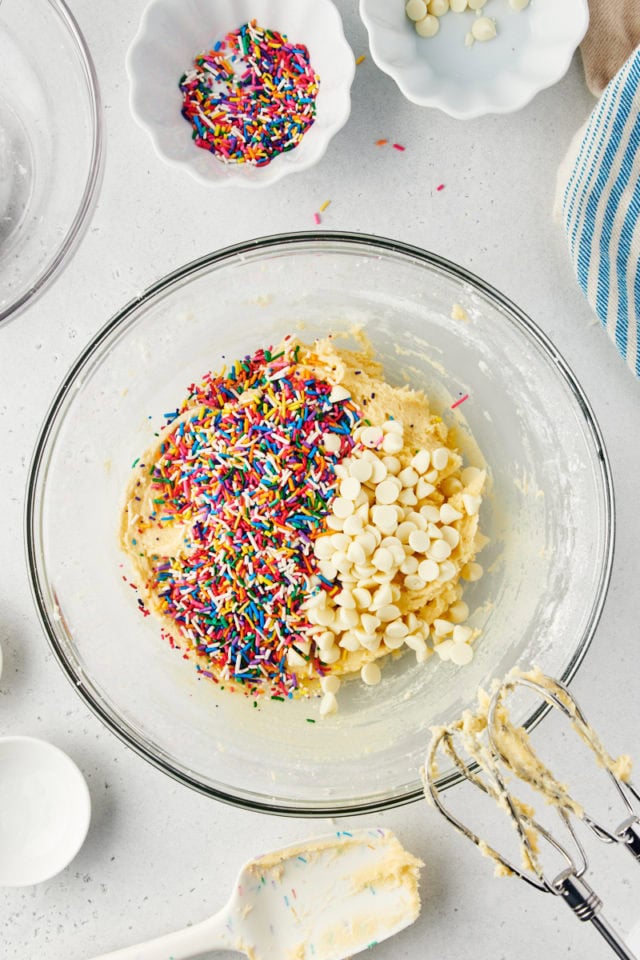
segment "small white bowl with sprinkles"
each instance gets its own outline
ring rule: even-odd
[[[150,0],[126,58],[133,118],[148,132],[158,155],[168,163],[183,168],[205,185],[260,187],[277,181],[288,173],[307,169],[322,157],[331,139],[346,122],[350,112],[350,89],[356,69],[353,54],[344,36],[340,15],[331,0],[203,0]]]
[[[477,0],[360,0],[360,13],[368,32],[372,57],[379,67],[393,78],[406,98],[419,105],[439,108],[454,118],[467,119],[487,114],[512,112],[525,106],[539,91],[556,83],[566,72],[576,49],[587,30],[589,16],[587,0]]]

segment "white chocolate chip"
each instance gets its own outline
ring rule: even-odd
[[[394,560],[391,551],[384,547],[379,547],[374,553],[372,557],[372,564],[379,570],[383,572],[389,572],[394,565]]]
[[[449,5],[449,0],[429,0],[428,7],[428,12],[435,16],[440,17],[444,15],[448,12],[450,4]]]
[[[467,643],[471,638],[473,634],[473,631],[470,627],[462,625],[456,625],[453,630],[453,639],[455,643]]]
[[[342,589],[333,597],[335,604],[345,609],[355,609],[356,603],[352,593],[346,589]]]
[[[362,518],[355,514],[345,518],[343,529],[344,533],[350,537],[355,537],[363,532],[364,527],[364,523]]]
[[[365,552],[361,544],[355,539],[349,546],[347,550],[347,557],[350,562],[354,564],[361,564],[365,562],[366,558]]]
[[[447,582],[453,579],[457,574],[457,569],[455,564],[451,560],[446,560],[440,564],[440,574],[438,578],[438,582]]]
[[[326,526],[330,529],[335,531],[339,531],[343,529],[344,519],[332,514],[326,517]]]
[[[397,620],[389,623],[385,629],[385,638],[391,637],[394,638],[404,638],[409,632],[407,625],[401,620]]]
[[[350,392],[342,385],[338,384],[333,386],[328,400],[332,403],[341,402],[350,399],[351,395]]]
[[[405,11],[410,20],[417,21],[423,19],[427,13],[427,6],[424,0],[407,0],[405,7]]]
[[[420,508],[420,515],[429,523],[437,523],[440,519],[440,509],[434,505],[427,504]]]
[[[319,560],[328,559],[332,556],[334,549],[332,537],[324,535],[318,538],[314,544],[314,554]]]
[[[481,497],[470,495],[472,494],[462,494],[462,498],[466,513],[470,516],[476,515],[478,512],[482,501]]]
[[[440,486],[440,491],[448,498],[452,497],[463,489],[463,485],[457,477],[451,476],[443,480]]]
[[[359,650],[361,646],[359,639],[353,631],[348,630],[343,633],[339,642],[339,647],[350,652],[355,652]]]
[[[330,693],[335,695],[339,689],[341,684],[340,678],[332,674],[328,674],[320,679],[320,686],[324,694]]]
[[[395,503],[398,498],[398,493],[399,493],[397,485],[392,479],[385,479],[375,487],[375,496],[377,504],[389,505]]]
[[[356,610],[351,608],[344,608],[340,607],[337,611],[335,619],[335,624],[339,630],[348,630],[358,625],[359,620],[359,616]]]
[[[447,559],[451,553],[451,548],[447,542],[443,539],[440,539],[433,542],[429,550],[428,556],[439,563]]]
[[[392,534],[396,531],[398,524],[397,515],[395,510],[392,506],[386,505],[375,505],[371,511],[374,524],[382,533],[388,534]]]
[[[487,0],[467,0],[467,5],[469,9],[476,11],[483,8]]]
[[[410,534],[418,529],[412,521],[404,521],[397,527],[396,536],[401,543],[408,543]]]
[[[484,472],[478,468],[470,466],[463,469],[460,474],[461,480],[464,486],[468,486],[478,479]]]
[[[448,543],[452,550],[456,548],[460,541],[460,534],[456,528],[449,526],[442,526],[441,528],[442,538]]]
[[[447,639],[438,644],[435,645],[434,650],[444,662],[451,659],[451,652],[454,645],[452,640]]]
[[[462,518],[463,514],[447,503],[445,503],[440,508],[439,518],[442,523],[449,524],[457,520]],[[341,493],[342,491],[342,485],[341,487]]]
[[[449,452],[446,448],[442,447],[434,450],[431,457],[431,461],[434,469],[437,471],[442,471],[447,467],[449,459]]]
[[[363,587],[355,587],[352,592],[355,600],[358,607],[367,609],[371,606],[372,598],[370,591]]]
[[[512,9],[517,11],[521,11],[525,9],[529,4],[529,0],[509,0],[509,4]]]
[[[381,673],[380,669],[376,663],[371,662],[364,665],[361,670],[361,678],[366,685],[377,685],[381,679]]]
[[[340,658],[341,655],[339,650],[335,645],[327,649],[319,650],[319,659],[326,664],[331,664],[337,662]]]
[[[382,623],[386,623],[396,619],[400,616],[400,609],[394,604],[388,603],[377,610],[377,615]]]
[[[334,646],[335,642],[335,635],[332,631],[326,630],[321,633],[316,635],[314,638],[314,642],[319,650],[327,650]]]
[[[372,474],[370,479],[370,483],[376,485],[381,483],[387,477],[388,473],[387,468],[382,460],[376,458],[374,462],[372,462]]]
[[[335,713],[339,707],[334,693],[329,692],[325,693],[321,701],[319,710],[320,716],[326,716]]]
[[[454,626],[448,620],[441,618],[436,618],[433,622],[433,628],[435,636],[438,638],[451,634]]]
[[[319,608],[316,612],[316,620],[318,625],[329,628],[334,626],[336,616],[334,610],[328,607],[326,608]]]
[[[339,551],[345,552],[351,543],[351,539],[343,532],[339,532],[334,534],[330,537],[330,541],[333,547],[334,552]]]
[[[409,535],[408,542],[410,546],[415,552],[424,553],[428,550],[431,544],[431,540],[429,536],[426,532],[420,530],[416,530]]]
[[[434,485],[426,481],[425,477],[420,477],[416,485],[416,495],[420,500],[425,499],[433,493],[436,488]]]
[[[448,615],[454,623],[461,623],[467,619],[469,615],[469,607],[464,601],[458,600],[449,607]]]
[[[417,505],[418,501],[417,497],[413,489],[407,488],[408,489],[403,489],[399,495],[398,500],[405,507]]]
[[[338,571],[336,567],[331,560],[322,560],[318,565],[320,573],[324,578],[331,581],[336,578]]]
[[[383,424],[382,429],[385,434],[392,433],[399,435],[402,435],[404,431],[403,425],[401,421],[392,419],[389,419]]]
[[[418,559],[414,556],[409,556],[400,564],[400,571],[405,574],[409,575],[417,573],[419,563]]]
[[[398,478],[402,484],[403,487],[410,487],[415,486],[418,481],[419,477],[418,473],[412,467],[408,467],[398,472]]]
[[[426,588],[426,581],[417,574],[410,574],[406,576],[405,575],[404,584],[408,591],[419,592]]]
[[[426,559],[421,562],[418,567],[418,574],[425,582],[429,583],[437,580],[440,574],[440,568],[438,563],[433,559]]]
[[[382,458],[382,462],[385,466],[389,474],[394,475],[398,475],[401,470],[402,466],[400,460],[393,456],[386,456]]]
[[[473,658],[473,648],[467,643],[462,643],[454,642],[450,650],[449,660],[459,666],[464,666],[471,662]]]
[[[339,573],[348,573],[352,565],[346,554],[342,551],[336,551],[330,561],[336,568]]]
[[[439,32],[439,19],[431,14],[426,14],[428,15],[421,20],[415,23],[416,32],[423,37],[433,37]]]
[[[431,461],[430,451],[426,449],[420,449],[413,457],[411,461],[411,466],[421,475],[428,471]]]
[[[323,434],[323,445],[327,453],[337,453],[341,447],[341,439],[338,434],[327,432]]]
[[[495,38],[497,32],[495,22],[492,18],[482,16],[477,18],[473,23],[471,29],[471,33],[476,41],[485,42]],[[470,4],[473,1],[469,0]]]
[[[400,452],[404,445],[402,437],[396,433],[387,433],[384,437],[382,445],[382,448],[385,453],[393,455]]]
[[[464,12],[467,8],[467,0],[450,0],[450,8],[453,12],[458,13]],[[456,316],[454,318],[453,313],[455,308],[459,306],[458,304],[454,304],[452,310],[452,319],[462,319],[462,317]]]
[[[299,667],[303,667],[307,664],[305,658],[300,655],[295,649],[291,648],[287,652],[287,665],[292,668]]]
[[[343,520],[354,512],[354,504],[352,500],[349,500],[343,497],[336,497],[332,503],[332,511],[335,516]]]
[[[360,438],[361,443],[368,448],[378,448],[382,442],[383,438],[383,432],[379,427],[367,426],[362,431]]]
[[[380,619],[372,614],[364,613],[361,617],[362,628],[369,634],[374,634],[380,625]]]
[[[480,579],[483,574],[483,568],[479,563],[473,562],[469,562],[462,567],[461,576],[466,580],[470,582],[474,582]]]
[[[340,494],[343,498],[354,501],[356,500],[361,490],[361,486],[360,481],[353,477],[347,477],[341,481],[339,488]]]
[[[367,482],[371,476],[373,468],[371,462],[362,458],[355,458],[350,461],[347,468],[349,476],[353,477],[363,483]]]

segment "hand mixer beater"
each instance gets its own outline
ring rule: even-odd
[[[496,874],[517,876],[539,891],[560,896],[580,920],[591,922],[621,960],[636,960],[634,955],[602,915],[602,901],[584,878],[588,868],[587,856],[574,828],[574,818],[581,820],[601,842],[625,847],[640,862],[640,819],[633,809],[640,809],[640,796],[629,780],[631,761],[625,756],[615,759],[609,755],[565,685],[535,670],[525,673],[514,669],[490,696],[480,692],[478,712],[466,711],[461,718],[447,726],[435,728],[422,775],[427,797],[450,823],[496,863]],[[619,824],[609,827],[591,816],[541,760],[534,750],[525,729],[512,725],[506,701],[519,687],[530,690],[566,717],[614,784],[624,815]],[[501,854],[461,821],[444,803],[438,784],[440,754],[448,757],[462,776],[494,801],[509,817],[517,833],[522,861],[522,867]],[[535,819],[533,807],[516,797],[507,784],[511,774],[542,795],[556,810],[564,841]],[[564,865],[560,871],[549,874],[542,864],[541,849],[546,846]]]

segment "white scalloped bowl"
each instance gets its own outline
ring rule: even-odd
[[[350,112],[350,89],[355,72],[353,53],[345,38],[340,15],[330,0],[210,0],[151,0],[143,14],[138,32],[129,49],[126,62],[130,83],[130,104],[134,118],[149,134],[158,155],[167,162],[186,170],[205,185],[259,187],[275,182],[288,173],[307,169],[322,158],[331,139],[346,122]],[[258,167],[247,164],[226,164],[205,149],[199,148],[192,141],[192,127],[181,115],[182,99],[178,82],[196,56],[230,32],[254,18],[262,26],[286,34],[290,41],[307,45],[311,63],[320,78],[315,121],[295,149],[277,156],[267,165]]]
[[[440,30],[434,38],[421,38],[404,12],[404,0],[360,0],[360,13],[368,31],[371,54],[377,65],[394,79],[405,97],[418,105],[436,107],[455,118],[468,119],[491,113],[506,113],[522,108],[541,90],[557,82],[566,73],[574,53],[586,31],[589,20],[587,0],[533,0],[523,12],[511,10],[508,0],[490,0],[482,13],[495,19],[499,35],[492,41],[465,46],[464,39],[476,15],[471,10],[461,14],[448,13],[440,19]]]

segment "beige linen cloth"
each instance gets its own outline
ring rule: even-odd
[[[640,43],[640,0],[589,0],[590,24],[581,48],[587,84],[593,95],[600,96],[606,86]]]

